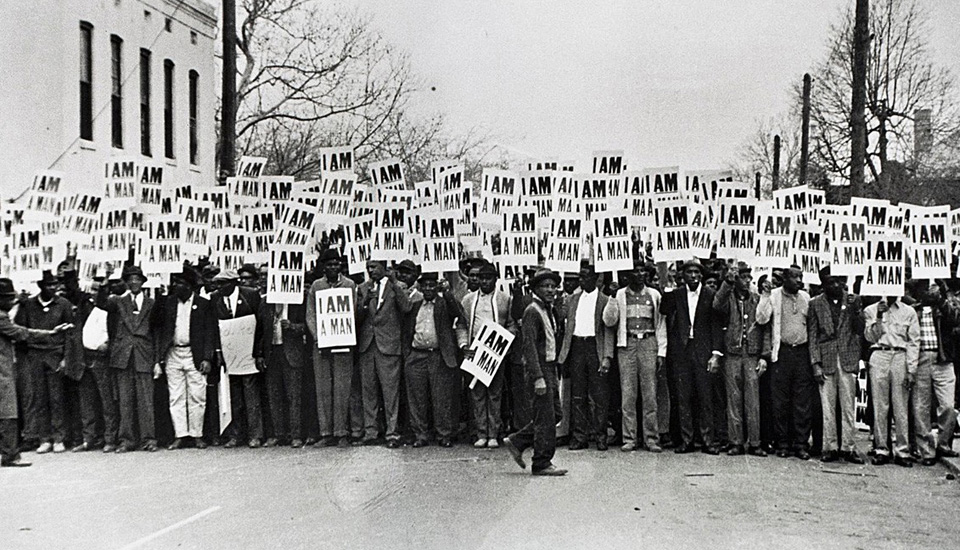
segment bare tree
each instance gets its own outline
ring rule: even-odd
[[[926,16],[914,0],[876,0],[871,7],[870,16],[871,41],[868,64],[866,104],[867,138],[866,164],[870,180],[863,191],[868,195],[885,196],[903,183],[899,167],[906,166],[908,175],[917,168],[913,148],[914,116],[919,109],[931,109],[933,143],[942,143],[960,129],[960,111],[955,80],[947,70],[937,66],[930,60],[926,36]],[[814,81],[811,103],[811,118],[818,126],[818,147],[810,156],[834,177],[845,178],[849,175],[851,138],[850,117],[853,47],[853,11],[848,10],[839,24],[833,26],[827,55],[813,71]],[[900,165],[890,170],[893,160]],[[891,181],[893,175],[898,175],[897,182]]]
[[[761,175],[761,192],[768,196],[772,188],[774,161],[774,137],[779,134],[781,141],[779,183],[780,187],[791,187],[799,184],[799,168],[801,133],[799,113],[777,115],[766,120],[759,120],[754,134],[744,141],[739,150],[736,159],[728,168],[734,172],[735,179],[742,181],[753,182],[758,171]]]

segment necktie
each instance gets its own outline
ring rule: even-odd
[[[138,304],[137,297],[135,294],[134,296],[132,296],[133,309],[134,313],[139,313],[139,308]]]

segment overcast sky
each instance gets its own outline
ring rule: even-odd
[[[829,26],[853,0],[662,0],[605,0],[597,2],[497,0],[342,0],[370,14],[384,36],[410,54],[413,68],[435,90],[429,94],[437,110],[447,113],[454,128],[482,127],[492,131],[515,153],[585,162],[593,150],[623,149],[632,168],[677,165],[685,169],[723,167],[756,127],[756,121],[787,109],[789,88],[824,54]],[[919,0],[931,10],[931,41],[935,57],[960,75],[960,1]]]

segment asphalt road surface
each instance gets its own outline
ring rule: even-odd
[[[956,548],[960,539],[960,483],[948,479],[945,467],[860,466],[793,459],[662,454],[559,450],[554,463],[571,471],[565,478],[533,477],[521,471],[504,450],[476,450],[463,444],[452,449],[321,448],[160,451],[156,453],[23,455],[34,462],[33,468],[0,470],[0,545],[1,549],[119,548],[235,549],[239,548],[426,549],[711,548]]]

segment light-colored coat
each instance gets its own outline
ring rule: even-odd
[[[776,288],[771,291],[769,295],[762,293],[756,312],[756,321],[758,325],[765,325],[772,320],[771,343],[771,362],[778,362],[781,339],[782,305],[783,303],[783,292],[782,288]],[[808,293],[803,290],[798,290],[798,299],[809,306],[810,298]]]
[[[614,299],[608,300],[603,312],[603,321],[609,327],[617,326],[617,347],[626,347],[627,341],[626,294],[627,286],[618,290]],[[655,322],[655,329],[658,348],[658,357],[666,357],[667,351],[667,331],[664,316],[660,313],[661,296],[658,290],[645,286],[643,292],[647,293],[652,299],[653,305],[653,315]]]

